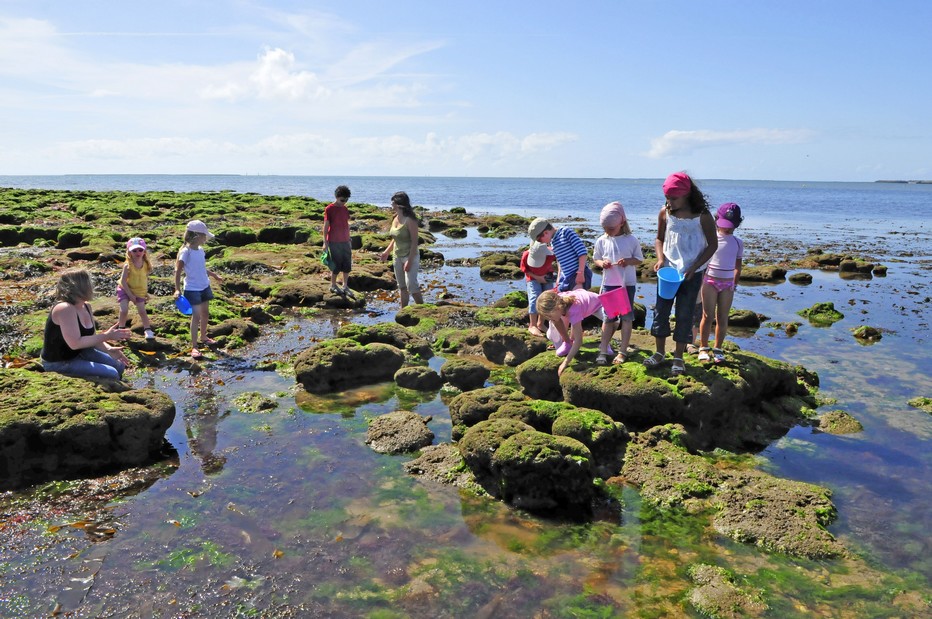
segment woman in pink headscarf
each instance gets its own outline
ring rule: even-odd
[[[670,374],[677,376],[686,372],[683,357],[686,347],[694,340],[692,331],[695,307],[702,283],[705,268],[718,247],[715,220],[710,213],[707,199],[686,172],[678,172],[668,176],[663,185],[665,203],[658,213],[658,228],[655,244],[657,262],[654,267],[655,272],[666,266],[674,267],[684,278],[673,299],[664,299],[658,293],[655,305],[651,333],[655,337],[656,352],[642,362],[650,369],[664,364],[666,339],[671,333],[669,316],[675,303],[675,328],[672,332],[675,348]]]

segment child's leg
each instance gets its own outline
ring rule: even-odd
[[[204,302],[195,307],[195,314],[199,314],[200,342],[209,343],[211,339],[208,337],[209,315],[209,301],[204,301]]]
[[[621,337],[620,352],[627,354],[627,351],[630,344],[630,341],[633,330],[633,320],[622,320],[620,329],[621,331]]]
[[[715,342],[715,348],[721,348],[727,333],[729,315],[733,300],[734,294],[734,288],[729,288],[718,293],[718,298],[716,319]]]
[[[128,312],[129,298],[121,298],[119,302],[119,308],[120,306],[118,321],[118,328],[124,328],[126,324],[128,317]]]
[[[138,311],[144,329],[151,329],[151,323],[146,310],[146,305],[145,301],[139,301],[135,304]]]
[[[600,346],[600,352],[608,354],[608,352],[611,339],[616,329],[617,323],[615,319],[602,322],[602,330]]]
[[[719,299],[719,294],[715,287],[710,284],[704,283],[701,290],[702,306],[702,318],[700,328],[700,339],[702,347],[708,347],[708,342],[711,331],[713,317],[715,314],[715,309]]]
[[[190,340],[192,349],[197,349],[197,338],[200,322],[200,314],[198,309],[201,305],[197,305],[192,308],[193,310],[191,315],[190,328]]]

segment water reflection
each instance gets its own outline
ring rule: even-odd
[[[205,476],[215,475],[221,471],[226,461],[225,456],[216,452],[217,448],[218,428],[220,421],[229,414],[218,395],[214,375],[209,372],[203,372],[190,381],[191,395],[187,400],[183,415],[186,434],[190,451],[199,462]]]

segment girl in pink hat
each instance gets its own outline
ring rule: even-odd
[[[703,282],[701,290],[703,313],[700,329],[701,344],[698,357],[698,361],[721,363],[725,358],[722,347],[727,331],[729,314],[742,269],[743,243],[733,232],[743,221],[740,206],[735,203],[724,203],[717,209],[716,218],[718,248],[709,263]],[[710,349],[708,345],[713,319],[715,323],[715,347]]]
[[[709,211],[707,199],[687,174],[682,171],[668,176],[663,185],[665,203],[658,213],[658,229],[655,241],[657,262],[654,266],[655,272],[666,266],[675,267],[684,278],[673,299],[664,299],[658,293],[654,310],[651,333],[655,338],[656,352],[642,362],[650,369],[665,363],[665,339],[671,334],[670,315],[675,303],[675,328],[672,332],[675,348],[671,369],[672,376],[677,376],[686,372],[683,356],[688,344],[693,342],[693,315],[700,290],[706,265],[717,249],[715,220]]]
[[[120,307],[117,328],[122,330],[127,322],[130,302],[136,307],[142,322],[145,337],[150,340],[155,338],[146,309],[146,304],[148,297],[148,275],[153,269],[147,251],[147,245],[144,239],[135,236],[127,241],[125,259],[121,274],[120,282],[117,287],[117,297]]]

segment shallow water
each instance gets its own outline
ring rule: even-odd
[[[178,451],[178,463],[150,488],[110,506],[114,537],[94,544],[77,528],[48,533],[44,526],[81,518],[81,514],[60,513],[56,522],[32,524],[43,545],[24,548],[1,558],[0,616],[47,616],[57,605],[80,616],[253,616],[508,617],[697,616],[685,601],[690,563],[721,564],[743,575],[741,585],[763,590],[770,616],[911,616],[890,606],[896,588],[929,592],[932,581],[930,449],[932,417],[905,404],[912,397],[932,394],[930,374],[928,278],[922,276],[930,252],[899,257],[894,233],[872,237],[871,253],[891,268],[887,278],[843,279],[836,273],[811,271],[813,284],[741,285],[734,306],[766,314],[771,322],[803,322],[796,336],[768,327],[731,337],[741,347],[818,371],[822,393],[866,427],[859,435],[834,436],[799,427],[754,458],[759,466],[777,475],[831,487],[840,517],[829,529],[887,576],[879,581],[845,561],[813,562],[768,555],[710,534],[703,516],[661,514],[642,504],[634,490],[624,490],[616,504],[601,505],[594,523],[554,522],[414,479],[401,470],[408,457],[375,454],[364,443],[367,419],[400,408],[431,416],[437,442],[450,439],[447,394],[420,394],[382,384],[330,397],[295,397],[294,377],[252,370],[256,361],[284,359],[328,337],[344,322],[392,320],[395,307],[377,301],[359,315],[339,312],[290,317],[248,348],[223,355],[198,375],[159,369],[139,373],[132,382],[166,391],[179,409],[167,438]],[[428,302],[441,290],[483,304],[523,284],[480,281],[477,268],[447,266],[425,273]],[[436,249],[448,258],[471,257],[494,246],[513,249],[524,240],[490,241],[471,234],[458,242],[438,234]],[[832,301],[846,318],[828,328],[813,327],[795,313],[819,301]],[[243,413],[233,400],[246,391],[275,397],[278,407],[265,413]],[[883,340],[870,346],[859,344],[849,330],[861,324],[884,327]],[[863,240],[826,233],[826,243],[860,245]],[[746,234],[748,247],[767,245],[767,234]],[[651,285],[639,285],[639,302],[653,301]]]

